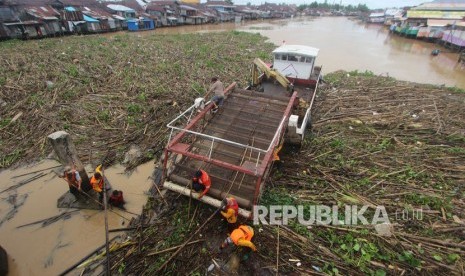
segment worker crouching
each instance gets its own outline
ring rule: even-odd
[[[123,191],[119,190],[114,190],[111,195],[108,201],[110,205],[121,209],[125,209],[124,205],[125,203],[125,201],[123,197]]]
[[[211,186],[211,180],[208,174],[203,170],[197,170],[194,175],[192,179],[192,189],[196,191],[197,192],[203,191],[203,192],[199,194],[198,199],[202,198],[209,190]]]
[[[242,225],[237,228],[238,229],[233,230],[229,237],[225,239],[223,243],[221,244],[220,249],[225,249],[228,245],[233,244],[237,246],[245,247],[249,248],[254,251],[258,251],[257,250],[255,246],[251,241],[254,235],[254,231],[252,227],[246,225]]]
[[[238,212],[239,207],[236,199],[232,197],[228,197],[230,198],[226,198],[222,201],[221,210],[221,215],[225,218],[228,223],[228,232],[232,232],[236,227]]]

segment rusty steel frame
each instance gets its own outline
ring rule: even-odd
[[[181,155],[185,157],[195,159],[234,171],[239,172],[256,177],[255,186],[255,191],[251,201],[253,205],[257,204],[262,183],[264,179],[267,168],[271,165],[274,149],[278,144],[280,140],[283,136],[290,116],[297,97],[298,92],[294,92],[288,100],[286,107],[282,115],[280,122],[268,147],[266,150],[243,144],[201,133],[192,130],[197,123],[206,116],[207,112],[213,108],[213,103],[208,102],[206,107],[191,119],[193,113],[189,114],[188,122],[184,128],[177,128],[173,123],[182,118],[187,118],[186,114],[189,110],[187,110],[172,121],[167,125],[171,130],[170,137],[167,146],[164,150],[165,154],[163,162],[163,179],[166,178],[168,171],[168,161],[172,153]],[[215,141],[247,149],[257,153],[255,169],[247,168],[243,166],[233,164],[217,159],[211,157],[211,155]],[[180,142],[187,134],[191,134],[211,140],[212,144],[207,154],[199,154],[188,151],[192,145]],[[232,90],[236,84],[233,83],[224,90],[228,95]],[[174,130],[181,131],[172,138]],[[238,118],[242,121],[249,121],[242,118]],[[229,133],[226,129],[224,134]],[[191,111],[195,110],[193,105]],[[264,118],[272,119],[267,117]]]

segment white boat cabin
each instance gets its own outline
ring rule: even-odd
[[[279,72],[283,75],[289,78],[300,79],[305,79],[307,80],[311,78],[314,67],[315,60],[318,54],[319,49],[307,46],[299,45],[282,45],[273,51],[274,59],[273,68]]]

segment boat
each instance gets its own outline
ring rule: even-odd
[[[267,63],[257,58],[253,61],[250,85],[240,89],[234,82],[225,89],[225,99],[222,107],[215,113],[211,112],[214,105],[210,102],[204,102],[203,98],[195,99],[195,103],[167,124],[170,134],[164,153],[162,169],[162,187],[196,199],[199,194],[190,190],[191,178],[196,170],[202,169],[208,172],[212,181],[211,190],[199,200],[218,208],[226,195],[235,197],[239,205],[239,214],[244,217],[251,218],[253,214],[252,209],[259,203],[267,179],[282,147],[286,143],[297,145],[301,144],[305,136],[305,131],[310,123],[311,111],[321,75],[321,67],[314,64],[319,50],[312,47],[300,45],[283,45],[273,50],[273,63]]]

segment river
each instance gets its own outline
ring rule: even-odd
[[[33,165],[13,170],[7,170],[0,172],[0,192],[36,175],[44,174],[43,176],[22,186],[12,190],[0,193],[0,245],[5,248],[9,256],[10,275],[57,275],[100,246],[105,243],[104,212],[96,210],[81,210],[72,214],[70,219],[61,219],[43,228],[40,224],[17,228],[23,225],[58,215],[69,210],[57,208],[57,199],[68,191],[67,183],[50,170],[20,176],[28,173],[53,167],[59,165],[57,161],[45,160]],[[132,175],[125,175],[123,166],[115,166],[105,170],[105,175],[114,189],[123,190],[127,202],[125,206],[129,212],[139,214],[147,199],[146,193],[151,185],[150,176],[154,168],[154,164],[150,162],[139,167]],[[123,228],[128,224],[130,219],[135,216],[129,213],[113,209],[108,215],[109,229]],[[110,239],[118,234],[111,234]]]
[[[351,71],[356,70],[363,72],[367,69],[377,75],[388,75],[401,80],[440,85],[454,86],[465,89],[465,65],[457,63],[459,53],[453,53],[438,44],[430,43],[419,40],[402,37],[390,33],[387,27],[376,24],[366,24],[354,18],[338,17],[319,17],[315,18],[302,17],[293,19],[266,21],[257,21],[241,23],[228,23],[209,25],[188,26],[157,29],[153,31],[134,34],[141,35],[204,32],[235,30],[259,33],[269,38],[269,41],[280,46],[284,41],[288,44],[300,44],[315,47],[321,49],[316,63],[323,66],[323,74],[339,70]],[[437,56],[431,56],[431,50],[440,49],[441,53]]]

